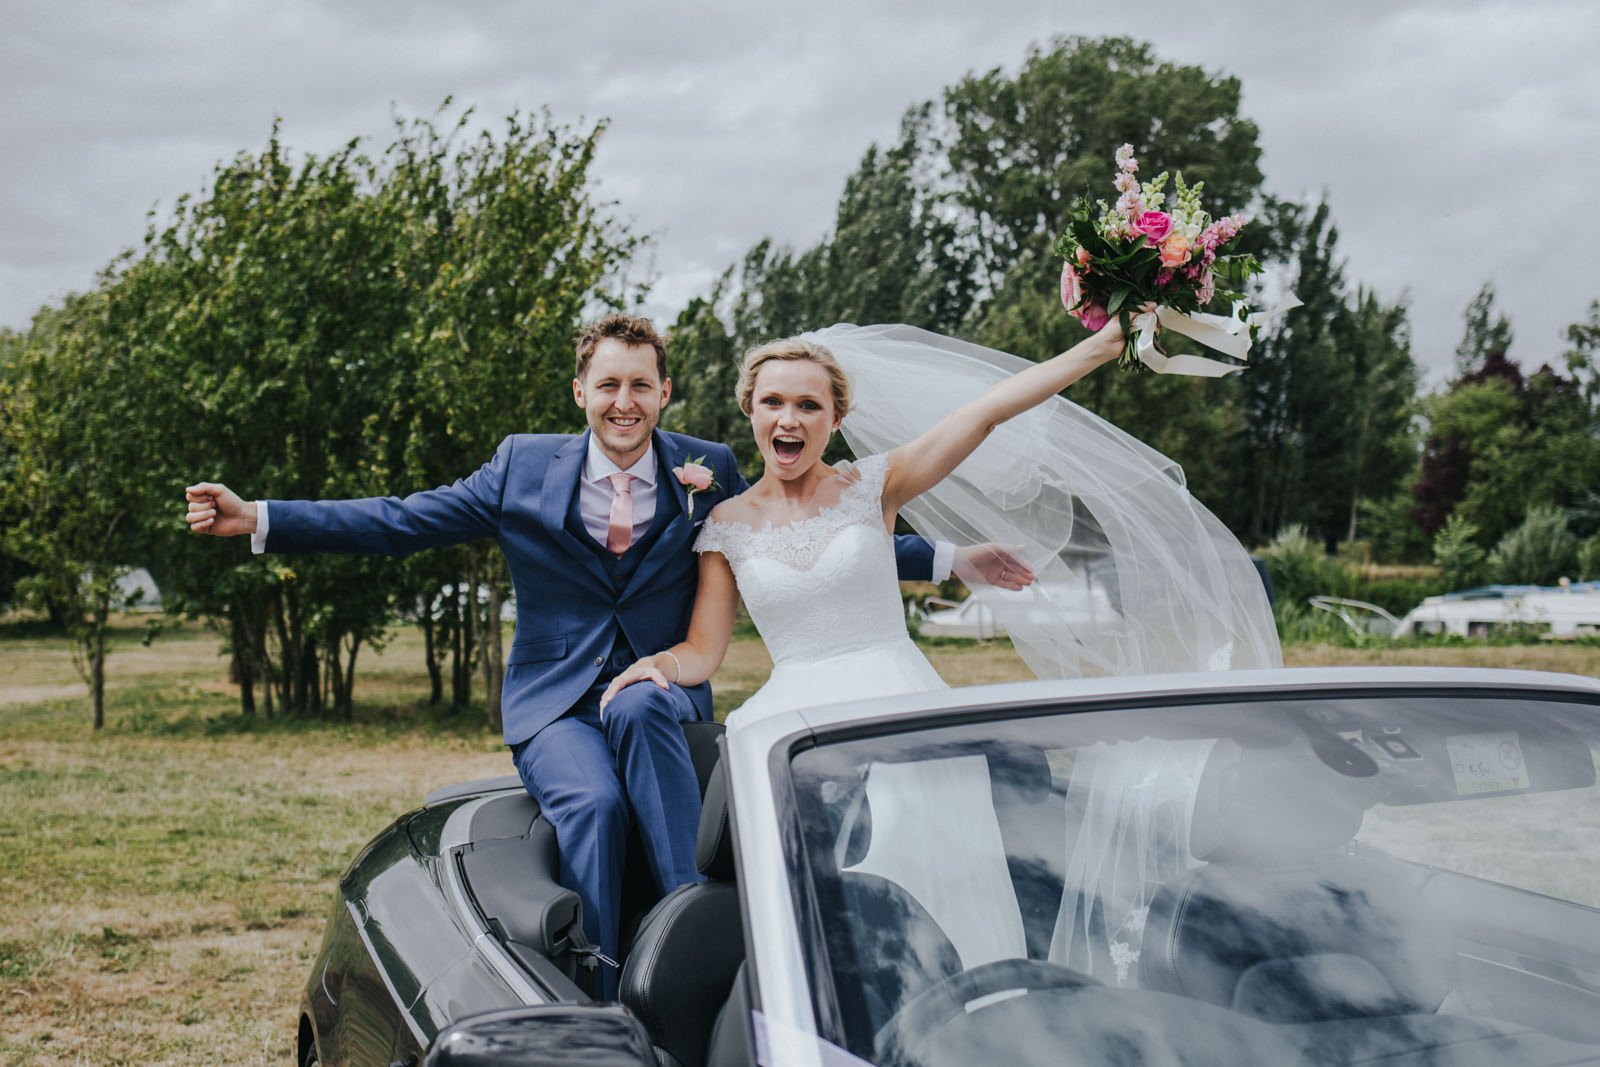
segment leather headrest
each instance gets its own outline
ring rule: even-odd
[[[732,882],[736,876],[731,828],[728,811],[727,773],[719,763],[710,776],[703,799],[701,816],[697,832],[695,858],[698,869],[710,880]]]
[[[1266,856],[1326,851],[1350,840],[1359,830],[1365,808],[1373,802],[1376,779],[1348,777],[1327,766],[1307,745],[1297,743],[1280,747],[1247,749],[1230,740],[1221,740],[1213,748],[1198,785],[1190,835],[1190,852],[1198,859],[1245,854]]]

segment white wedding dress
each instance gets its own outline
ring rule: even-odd
[[[839,467],[819,490],[810,515],[786,525],[756,529],[742,523],[708,518],[697,540],[695,550],[721,552],[732,566],[744,603],[773,657],[773,670],[766,684],[728,718],[730,729],[782,710],[947,687],[909,637],[900,597],[893,540],[884,524],[882,497],[889,457],[879,454]],[[980,755],[909,764],[876,764],[866,782],[874,829],[866,856],[846,870],[882,876],[906,888],[945,932],[966,967],[1026,954],[1024,931],[990,791],[987,763]]]
[[[730,717],[730,725],[776,711],[945,687],[942,680],[908,636],[897,578],[893,541],[883,521],[882,491],[888,467],[887,456],[877,454],[852,465],[842,463],[818,491],[810,515],[786,525],[756,529],[739,522],[707,518],[694,548],[723,553],[734,572],[741,596],[774,661],[767,683]]]

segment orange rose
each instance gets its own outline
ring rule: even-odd
[[[1176,232],[1169,234],[1160,244],[1160,260],[1163,265],[1169,267],[1178,267],[1187,261],[1190,250],[1190,243],[1182,234]]]

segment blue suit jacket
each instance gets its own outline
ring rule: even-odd
[[[716,488],[694,494],[692,516],[685,487],[672,477],[658,482],[658,507],[678,507],[619,590],[598,554],[567,526],[587,451],[589,435],[512,435],[478,471],[448,486],[407,496],[338,501],[270,501],[268,552],[368,552],[395,555],[494,536],[505,554],[516,590],[516,635],[506,658],[502,705],[505,742],[511,746],[527,739],[570,709],[600,677],[619,629],[636,655],[649,655],[676,644],[686,636],[698,580],[697,559],[691,548],[699,526],[717,503],[747,487],[727,446],[658,430],[653,439],[661,463],[668,469],[698,457],[715,473]],[[900,538],[901,576],[918,579],[931,573],[933,548],[917,538]],[[703,684],[686,690],[705,719],[711,717],[710,688]]]

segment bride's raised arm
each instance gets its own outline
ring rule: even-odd
[[[1034,365],[994,385],[978,397],[949,414],[914,441],[893,449],[883,496],[886,516],[934,486],[977,449],[998,425],[1039,404],[1120,354],[1125,340],[1116,316],[1101,330],[1048,361]]]
[[[739,599],[735,576],[725,556],[721,552],[705,551],[700,554],[697,591],[689,628],[685,640],[661,652],[643,657],[628,667],[611,682],[600,701],[601,713],[614,696],[627,686],[642,681],[649,681],[664,689],[675,683],[687,687],[709,680],[721,664],[730,642]]]

